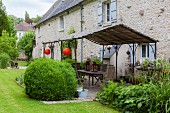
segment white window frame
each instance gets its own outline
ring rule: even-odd
[[[65,27],[65,20],[63,15],[59,17],[59,31],[64,31]],[[61,25],[62,24],[64,25]]]
[[[148,43],[150,44],[141,44],[140,47],[140,59],[141,63],[144,59],[148,59],[149,61],[153,61],[154,59],[155,49],[155,45],[152,43]],[[146,46],[146,51],[145,52],[146,56],[144,57],[143,58],[142,45]],[[152,46],[152,47],[151,48],[151,46]]]
[[[105,21],[107,23],[111,22],[111,9],[110,6],[111,4],[110,4],[110,1],[108,1],[105,3],[105,8],[104,9],[105,9]],[[108,9],[108,5],[109,5],[109,9]],[[108,17],[109,17],[109,21],[108,21]],[[110,11],[108,12],[108,10]],[[108,13],[109,13],[109,14]]]
[[[141,57],[142,59],[149,58],[149,45],[147,44],[141,44]],[[143,50],[142,46],[145,46],[146,48],[145,52],[145,56],[143,56]]]

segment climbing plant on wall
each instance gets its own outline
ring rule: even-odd
[[[72,40],[63,41],[62,47],[62,51],[64,48],[69,48],[72,50],[70,51],[75,50],[73,48],[77,47],[78,42],[76,39],[76,43],[75,45],[75,40],[71,39]],[[75,33],[74,27],[70,27],[69,32],[68,30],[68,35],[70,35],[74,33]],[[72,59],[72,55],[68,56],[63,56],[63,59]]]

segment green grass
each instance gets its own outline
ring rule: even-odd
[[[16,61],[18,62],[18,66],[27,66],[28,62],[26,61]]]
[[[0,70],[0,113],[118,113],[118,112],[101,104],[97,102],[87,102],[75,103],[63,104],[59,104],[47,105],[39,101],[33,100],[27,97],[27,96],[25,93],[23,88],[16,84],[15,79],[18,76],[22,73],[24,73],[25,70],[13,69],[9,69],[11,70],[3,69],[5,70]]]

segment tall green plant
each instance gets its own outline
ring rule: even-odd
[[[2,35],[2,31],[5,30],[9,32],[10,32],[10,29],[7,16],[6,11],[6,9],[2,2],[2,0],[0,0],[0,37]]]
[[[28,60],[30,60],[32,57],[33,46],[34,36],[34,31],[28,31],[28,33],[27,31],[19,41],[18,43],[18,47],[20,50],[24,50],[26,56],[27,55],[28,56]]]
[[[0,68],[3,69],[7,68],[9,65],[10,56],[6,53],[1,53],[0,56]]]
[[[19,53],[17,48],[16,47],[16,43],[17,37],[13,36],[10,36],[8,32],[4,31],[2,32],[2,36],[0,36],[0,46],[1,50],[0,48],[0,53],[7,53],[10,57],[12,60],[16,59],[17,55],[18,57],[18,53]]]

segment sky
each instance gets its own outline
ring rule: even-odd
[[[35,15],[43,16],[54,3],[54,2],[58,0],[2,0],[3,4],[5,5],[6,9],[8,15],[12,15],[10,14],[17,16],[15,17],[20,17],[24,19],[25,17],[25,11],[27,11],[31,19],[32,18],[37,16]]]

